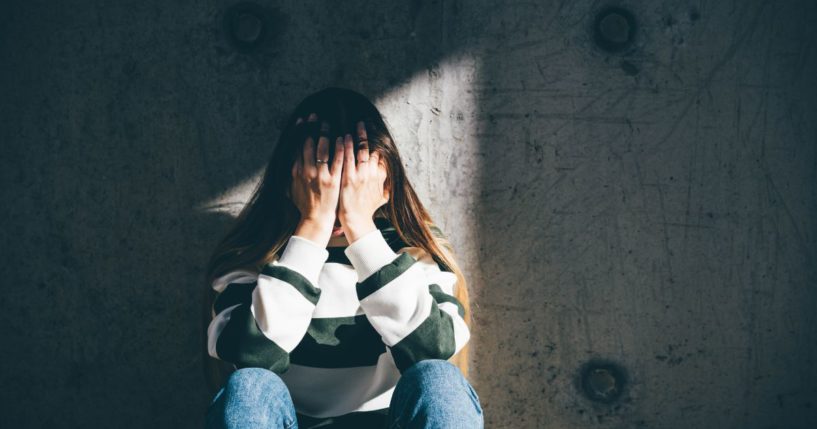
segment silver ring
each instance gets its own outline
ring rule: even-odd
[[[329,162],[326,160],[322,160],[318,159],[317,158],[316,163],[325,163]]]

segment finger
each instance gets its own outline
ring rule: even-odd
[[[342,172],[342,170],[344,159],[344,144],[342,136],[337,136],[335,143],[335,153],[331,170],[332,174],[336,175]]]
[[[388,186],[385,185],[388,180],[388,171],[385,165],[381,165],[380,160],[381,156],[378,152],[376,156],[375,167],[375,173],[378,178],[378,183],[383,193],[384,197],[387,201],[389,196],[389,191]]]
[[[357,127],[358,151],[358,161],[367,161],[369,158],[369,148],[367,134],[365,129],[365,125],[363,121],[357,121]]]
[[[329,140],[326,134],[328,134],[329,130],[329,125],[325,120],[321,124],[319,142],[318,140],[317,152],[316,165],[318,169],[322,169],[325,165],[328,171],[328,164]],[[328,161],[326,162],[317,163],[317,160]]]
[[[380,157],[379,153],[375,151],[371,153],[369,158],[368,167],[370,173],[370,177],[379,177],[379,170],[380,168],[379,163]]]
[[[305,172],[316,171],[315,152],[314,141],[312,137],[308,136],[304,145],[303,152],[302,168]]]
[[[302,141],[298,151],[296,153],[293,165],[293,177],[296,177],[302,175],[304,167],[303,160],[303,153],[305,149],[306,144]]]
[[[346,133],[344,141],[344,175],[348,177],[354,177],[356,170],[354,153],[353,142],[351,134]]]
[[[301,173],[305,172],[316,171],[315,154],[315,143],[312,137],[308,136],[306,139],[303,150],[303,156],[301,168]],[[313,122],[317,121],[317,113],[311,112],[307,118],[307,122]]]
[[[387,201],[389,196],[390,190],[388,185],[387,187],[388,177],[388,170],[385,164],[380,161],[381,156],[380,153],[376,153],[377,159],[375,163],[376,167],[376,173],[383,190],[384,195]]]

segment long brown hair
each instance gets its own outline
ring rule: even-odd
[[[234,367],[207,354],[206,327],[214,316],[212,306],[216,293],[211,286],[215,279],[235,269],[247,269],[257,272],[275,257],[294,232],[300,219],[300,212],[287,195],[291,182],[291,166],[301,153],[304,134],[293,124],[298,117],[305,118],[314,111],[320,120],[330,124],[330,158],[334,156],[333,143],[336,137],[349,133],[356,137],[355,124],[360,120],[364,121],[370,150],[378,152],[388,171],[385,185],[389,190],[389,201],[377,210],[375,217],[388,218],[405,245],[421,248],[430,254],[436,262],[456,274],[455,295],[465,309],[465,321],[470,330],[471,316],[466,280],[456,262],[452,245],[432,220],[407,178],[396,145],[382,116],[374,104],[361,94],[348,89],[329,87],[308,96],[298,104],[287,119],[267,167],[263,179],[256,187],[250,199],[238,215],[228,233],[218,243],[208,262],[203,315],[205,374],[209,387],[214,393],[224,382]],[[458,367],[464,376],[468,377],[468,349],[470,342],[448,360]]]

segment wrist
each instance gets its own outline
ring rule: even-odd
[[[332,232],[332,226],[326,222],[314,219],[304,218],[299,222],[293,235],[299,236],[310,240],[317,244],[325,247],[328,243]]]
[[[356,241],[361,237],[378,228],[371,218],[367,219],[363,218],[357,219],[352,218],[352,219],[347,218],[346,220],[341,222],[344,227],[344,231],[348,242],[352,243]]]

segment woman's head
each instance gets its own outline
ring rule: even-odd
[[[370,154],[377,153],[386,172],[386,181],[383,186],[388,192],[391,188],[391,179],[395,180],[399,183],[404,182],[405,173],[398,153],[383,117],[374,105],[364,96],[351,90],[333,87],[322,90],[309,96],[299,103],[282,125],[282,131],[275,154],[274,153],[266,172],[275,175],[268,178],[271,183],[291,183],[289,169],[303,153],[305,140],[311,136],[313,143],[313,151],[331,167],[336,155],[335,146],[337,137],[343,146],[343,135],[349,135],[353,138],[352,155],[356,160],[359,155],[357,123],[363,122]],[[329,144],[325,150],[326,155],[321,155],[318,140],[319,135],[325,136]],[[309,114],[314,114],[318,118],[315,122],[305,121]],[[379,217],[386,217],[382,206],[375,215]],[[283,189],[289,200],[289,185]],[[341,225],[338,218],[335,225]]]
[[[396,146],[385,120],[374,104],[361,94],[348,89],[330,87],[309,95],[298,104],[286,119],[262,180],[226,235],[218,244],[210,259],[207,272],[208,297],[205,301],[207,322],[213,316],[211,307],[214,293],[209,287],[214,279],[235,269],[249,269],[258,272],[263,265],[273,260],[294,232],[300,219],[300,213],[288,196],[292,180],[291,169],[297,157],[301,155],[305,138],[310,134],[317,143],[320,123],[327,121],[329,142],[334,142],[336,137],[348,134],[356,136],[356,122],[364,121],[370,151],[378,153],[388,173],[384,185],[389,194],[388,202],[375,211],[375,217],[388,219],[407,246],[419,247],[427,252],[442,266],[455,273],[458,279],[455,294],[465,308],[465,321],[470,327],[470,308],[465,280],[455,260],[453,249],[445,236],[434,223],[409,182]],[[468,376],[467,345],[451,360]],[[314,111],[320,120],[307,126],[294,124],[298,118],[305,118]],[[335,150],[329,150],[330,166]],[[216,363],[204,352],[210,364]],[[209,378],[217,386],[220,382]]]

